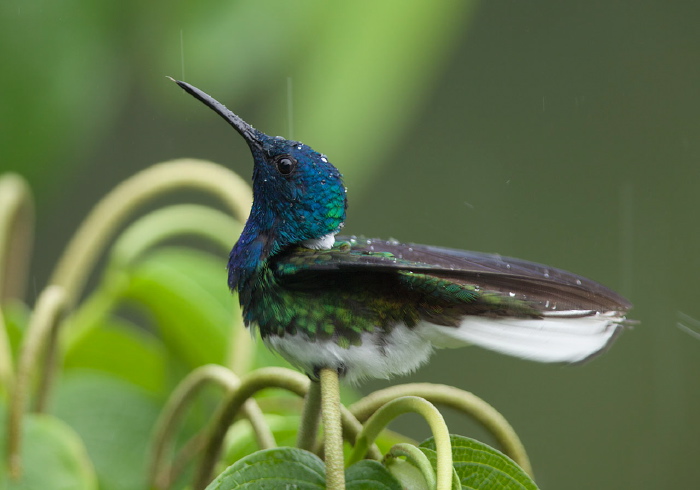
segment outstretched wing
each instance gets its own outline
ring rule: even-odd
[[[513,356],[544,362],[580,362],[599,352],[612,342],[624,321],[626,311],[631,308],[631,303],[615,292],[596,282],[572,273],[535,263],[497,255],[381,240],[337,236],[338,242],[331,250],[295,249],[279,256],[275,263],[275,274],[290,287],[317,287],[319,283],[337,284],[356,276],[372,277],[372,273],[396,275],[408,296],[418,290],[430,298],[454,299],[450,312],[461,311],[456,322],[443,322],[435,315],[423,315],[422,336],[435,347],[455,347],[472,344]]]
[[[581,311],[606,311],[625,312],[633,306],[628,300],[601,284],[576,274],[536,263],[498,255],[392,241],[339,236],[335,246],[328,250],[297,249],[277,261],[277,272],[283,275],[327,271],[342,271],[347,272],[368,270],[381,271],[403,271],[429,275],[450,280],[460,284],[469,284],[482,290],[497,293],[529,302],[544,312]]]

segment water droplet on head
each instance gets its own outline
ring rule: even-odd
[[[321,156],[321,161],[325,163],[329,162],[328,161],[326,157],[325,156]]]
[[[577,278],[576,283],[577,285],[581,285],[582,283],[582,281],[578,279]]]
[[[545,269],[543,273],[543,275],[545,278],[549,278],[550,274],[549,275],[549,270],[547,269]]]
[[[510,264],[506,264],[506,269],[510,270],[511,269],[511,265]]]
[[[515,297],[515,293],[513,292],[509,292],[509,296],[511,297]]]
[[[366,243],[367,245],[371,245],[372,244],[372,240],[370,239],[366,239]]]
[[[411,247],[409,247],[408,250],[409,252],[413,252],[415,250]]]

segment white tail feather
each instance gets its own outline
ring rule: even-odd
[[[513,356],[541,362],[578,362],[584,360],[605,348],[614,337],[624,318],[620,312],[587,312],[578,310],[569,312],[559,311],[540,319],[495,318],[468,316],[458,328],[430,324],[424,325],[422,332],[435,347],[459,347],[467,344],[471,344]]]

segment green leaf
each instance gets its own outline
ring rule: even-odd
[[[451,441],[453,456],[453,465],[460,479],[463,488],[478,490],[498,488],[503,489],[510,489],[537,490],[537,487],[530,477],[511,459],[499,451],[478,441],[458,435],[451,435]],[[419,446],[435,466],[436,462],[435,442],[431,437]]]
[[[148,332],[129,323],[118,319],[110,319],[107,323],[97,328],[90,329],[68,353],[65,358],[64,365],[66,369],[92,369],[109,373],[148,391],[160,394],[164,391],[166,361],[162,344],[157,338]]]
[[[312,453],[300,449],[287,447],[259,451],[240,460],[229,467],[222,473],[208,486],[206,490],[251,489],[266,488],[293,488],[301,490],[306,489],[325,489],[325,469],[323,461]]]
[[[412,490],[431,490],[427,483],[425,478],[418,468],[411,463],[400,459],[394,459],[387,463],[387,470],[404,486],[402,487]]]
[[[3,462],[0,466],[0,487],[4,490],[46,489],[59,490],[92,490],[97,488],[97,481],[94,470],[79,436],[63,422],[49,415],[29,415],[25,416],[22,432],[21,456],[22,460],[22,474],[18,480],[10,480],[6,472],[5,458],[6,450],[4,442],[0,447],[0,453]],[[6,424],[1,424],[0,429],[0,441],[6,441]],[[4,420],[6,416],[5,411],[0,408],[0,417]]]
[[[362,490],[366,489],[371,490],[400,490],[403,488],[399,481],[379,462],[371,460],[363,460],[351,466],[346,471],[346,489],[351,490],[351,489]]]
[[[155,319],[157,327],[170,351],[192,368],[209,363],[225,364],[231,328],[240,324],[239,309],[226,286],[225,262],[208,254],[189,249],[163,248],[152,253],[135,267],[126,296],[146,309]]]
[[[206,489],[213,490],[272,488],[318,489],[325,489],[325,467],[323,461],[312,453],[296,448],[286,447],[259,451],[243,458],[227,468]],[[373,490],[400,490],[403,486],[378,462],[364,459],[346,470],[346,488],[358,490],[368,489]]]
[[[151,433],[160,407],[148,393],[122,380],[106,374],[94,372],[73,372],[62,377],[61,382],[57,388],[52,412],[71,426],[82,438],[95,466],[101,490],[131,490],[145,487],[145,477]],[[55,488],[49,485],[43,488]]]

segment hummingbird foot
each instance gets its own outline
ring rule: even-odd
[[[326,368],[326,366],[317,365],[319,366],[314,366],[313,370],[311,374],[307,374],[311,381],[316,382],[320,382],[320,377],[321,377],[320,373],[322,369]],[[334,368],[337,373],[339,378],[344,378],[347,371],[347,366],[342,363]]]

